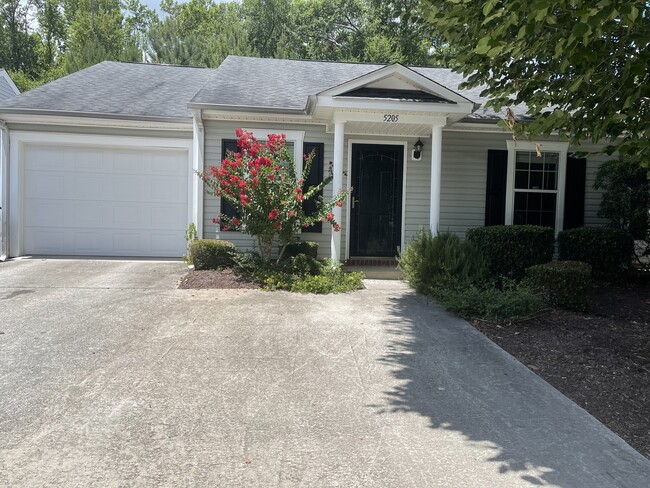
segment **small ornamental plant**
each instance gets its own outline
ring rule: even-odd
[[[238,230],[256,238],[260,254],[266,261],[270,260],[274,239],[278,238],[280,249],[279,262],[287,245],[295,241],[300,229],[309,227],[320,221],[329,222],[335,232],[340,231],[340,224],[336,222],[332,210],[334,206],[342,206],[349,192],[339,189],[328,201],[324,200],[320,194],[324,187],[332,181],[332,173],[318,185],[305,188],[304,183],[310,172],[314,154],[304,155],[304,167],[301,178],[297,177],[293,159],[286,145],[285,134],[269,135],[267,142],[260,142],[248,131],[236,129],[239,152],[229,152],[219,166],[212,166],[208,171],[199,174],[208,188],[208,192],[229,202],[236,210],[236,216],[220,214],[213,221],[224,230]],[[316,210],[308,215],[303,211],[303,201],[317,198]]]

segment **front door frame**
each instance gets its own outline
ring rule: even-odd
[[[401,212],[401,223],[400,250],[403,250],[405,239],[406,207],[407,171],[408,161],[408,142],[402,140],[398,141],[389,139],[348,139],[347,163],[346,176],[347,188],[350,188],[352,184],[352,148],[353,144],[375,145],[386,145],[403,146],[404,153],[403,158],[402,193]],[[345,255],[346,260],[350,259],[351,213],[351,209],[350,198],[346,202],[346,232]],[[354,199],[354,191],[350,197]]]

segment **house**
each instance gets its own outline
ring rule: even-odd
[[[345,206],[333,209],[342,231],[334,233],[326,226],[310,229],[301,238],[320,242],[319,254],[343,260],[360,257],[393,257],[422,227],[464,234],[471,227],[496,224],[531,223],[550,226],[556,230],[600,223],[597,213],[601,195],[592,189],[595,172],[606,156],[575,159],[568,144],[557,139],[541,141],[541,158],[532,143],[515,140],[495,124],[502,115],[484,109],[480,89],[459,90],[462,77],[448,69],[348,63],[269,59],[229,56],[218,69],[104,62],[1,103],[0,114],[11,147],[2,164],[9,175],[2,195],[9,214],[2,233],[8,255],[180,256],[185,249],[184,230],[194,222],[201,237],[229,239],[242,247],[253,247],[252,239],[240,233],[220,230],[212,221],[219,212],[228,210],[218,198],[207,195],[196,173],[219,162],[233,145],[235,128],[245,128],[262,140],[270,133],[284,133],[300,167],[303,153],[316,151],[316,162],[310,176],[313,182],[333,170],[333,182],[326,190],[355,187]],[[514,107],[517,117],[525,117],[526,107]]]

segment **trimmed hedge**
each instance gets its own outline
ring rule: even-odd
[[[534,265],[546,263],[552,260],[554,252],[554,230],[547,227],[528,225],[502,225],[469,229],[466,239],[472,243],[483,253],[487,260],[490,273],[495,276],[503,276],[518,279],[523,277],[527,268]]]
[[[304,254],[313,258],[316,259],[318,258],[318,243],[309,241],[301,241],[297,242],[291,243],[286,246],[282,259],[283,261],[291,258],[296,256],[300,254]]]
[[[235,245],[231,241],[219,240],[205,239],[203,240],[197,240],[192,242],[189,247],[189,258],[194,265],[195,270],[218,269],[233,266],[234,262],[233,257],[236,251]]]
[[[634,250],[634,242],[630,234],[622,230],[609,227],[582,227],[560,232],[558,238],[559,259],[563,261],[581,261],[591,265],[594,277],[604,279],[615,279],[623,272],[630,267]]]
[[[532,266],[526,270],[526,283],[536,292],[540,294],[548,305],[578,311],[586,310],[588,303],[588,297],[591,287],[591,275],[592,269],[589,264],[577,261],[559,261]]]

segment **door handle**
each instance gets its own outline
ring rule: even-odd
[[[360,201],[354,198],[352,198],[352,209],[354,209],[356,204]]]

